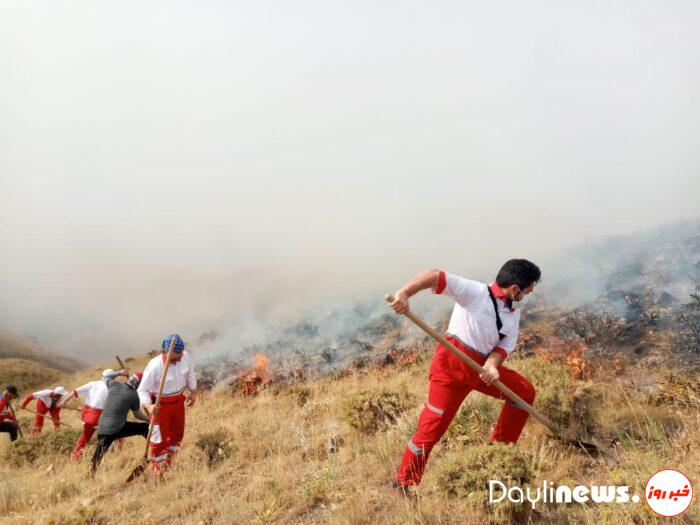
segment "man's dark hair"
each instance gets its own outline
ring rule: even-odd
[[[11,394],[15,396],[18,396],[18,391],[15,385],[8,385],[6,390]]]
[[[511,259],[504,264],[498,273],[496,279],[496,283],[501,287],[505,287],[513,285],[518,285],[521,290],[540,280],[541,274],[539,267],[530,261],[523,259]]]

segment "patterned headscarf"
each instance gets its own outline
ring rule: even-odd
[[[167,337],[162,343],[162,348],[163,352],[168,352],[170,347],[171,342],[174,338],[175,341],[174,348],[174,353],[180,353],[184,351],[185,345],[184,341],[182,339],[179,334],[172,334]]]

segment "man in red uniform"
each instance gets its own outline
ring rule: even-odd
[[[528,260],[514,259],[506,262],[499,272],[494,283],[488,285],[460,277],[435,269],[426,271],[416,276],[395,294],[391,307],[398,313],[405,313],[409,307],[409,298],[419,291],[430,288],[434,293],[449,295],[456,302],[448,327],[446,338],[485,369],[484,373],[477,374],[442,345],[438,345],[430,366],[428,399],[418,421],[418,429],[407,445],[393,487],[401,493],[407,495],[409,486],[419,484],[431,451],[447,429],[467,394],[474,390],[496,398],[506,400],[489,441],[512,443],[517,441],[528,417],[528,413],[510,401],[492,383],[498,379],[530,404],[535,400],[535,388],[525,377],[501,364],[515,348],[518,336],[520,311],[512,306],[514,301],[519,301],[533,290],[541,275],[539,268]]]
[[[0,396],[0,432],[5,432],[9,433],[11,442],[17,440],[18,428],[18,423],[14,418],[10,408],[10,402],[14,399],[18,397],[18,392],[15,386],[9,385]]]
[[[46,389],[29,394],[22,404],[22,408],[26,408],[33,399],[37,399],[36,410],[37,413],[35,417],[32,432],[33,436],[41,435],[44,419],[44,415],[48,412],[53,420],[54,429],[60,428],[60,408],[58,404],[63,397],[67,395],[65,388],[59,386],[53,389]]]
[[[85,447],[90,441],[96,429],[108,394],[108,390],[105,382],[107,378],[111,378],[115,373],[112,369],[106,369],[102,375],[102,379],[89,382],[74,389],[71,395],[65,396],[59,403],[59,408],[61,408],[72,398],[84,397],[84,402],[81,417],[83,424],[83,433],[79,437],[70,456],[72,460],[77,461],[82,457]]]
[[[141,404],[151,418],[155,418],[150,445],[151,469],[154,475],[161,476],[169,467],[174,456],[179,450],[185,427],[185,405],[189,406],[194,405],[197,385],[193,364],[189,355],[184,349],[186,344],[177,333],[167,337],[162,343],[162,354],[152,359],[145,368],[141,382],[138,388],[138,393]],[[173,339],[175,342],[173,354],[168,368],[161,399],[161,405],[158,410],[154,404],[161,376],[164,368],[168,350]]]

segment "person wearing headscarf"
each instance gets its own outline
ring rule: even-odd
[[[175,455],[179,451],[185,428],[185,406],[191,406],[195,403],[197,383],[191,357],[185,349],[185,343],[178,334],[171,334],[162,343],[162,353],[151,360],[146,367],[138,391],[141,404],[151,418],[155,418],[150,441],[150,465],[152,473],[160,477],[169,467]],[[173,354],[165,378],[160,407],[154,405],[161,377],[163,373],[171,342],[173,342]]]

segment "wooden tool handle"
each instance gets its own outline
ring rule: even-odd
[[[69,428],[76,428],[58,419],[56,419],[46,414],[39,414],[38,412],[28,408],[24,407],[22,407],[22,409],[43,417],[47,418],[61,425],[65,426]]]
[[[118,355],[116,357],[116,361],[117,361],[119,365],[122,370],[126,369],[126,367]]]
[[[409,309],[404,315],[425,332],[436,340],[457,357],[464,362],[473,370],[480,374],[486,370],[470,357],[460,350],[443,336],[438,333],[424,321]],[[527,411],[531,415],[557,435],[561,434],[560,430],[548,419],[499,380],[490,383],[497,388],[521,408]],[[388,294],[384,297],[388,303],[392,303],[394,299],[393,295]],[[470,350],[475,351],[474,349],[468,347]]]

